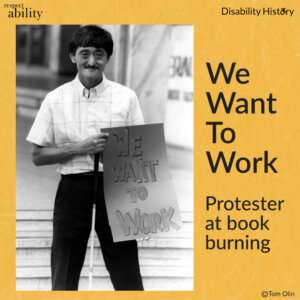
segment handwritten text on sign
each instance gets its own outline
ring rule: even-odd
[[[114,241],[130,240],[162,232],[167,232],[171,229],[179,230],[181,223],[176,197],[172,184],[167,161],[163,128],[163,124],[145,125],[113,128],[101,130],[110,134],[104,153],[104,180],[105,198],[109,220],[113,235]]]

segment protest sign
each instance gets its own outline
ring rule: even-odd
[[[163,124],[153,124],[149,125],[142,125],[104,129],[101,131],[110,133],[103,156],[104,172],[104,188],[105,198],[109,221],[112,231],[114,241],[130,240],[164,232],[171,230],[179,230],[181,223],[180,215],[168,165],[165,143]]]

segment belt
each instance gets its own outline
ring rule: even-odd
[[[77,177],[82,176],[94,176],[95,172],[94,174],[94,171],[90,171],[90,172],[79,173],[73,174],[61,174],[61,176],[79,176]],[[103,176],[103,172],[97,172],[98,177],[99,176]]]

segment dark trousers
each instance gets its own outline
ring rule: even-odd
[[[53,240],[51,254],[51,262],[52,290],[77,290],[81,271],[84,261],[88,240],[90,234],[91,228],[93,197],[94,177],[90,175],[83,175],[78,174],[63,176],[59,184],[55,201],[53,228]],[[108,221],[103,190],[103,177],[101,172],[98,177],[99,193],[96,202],[96,220],[95,229],[100,242],[101,249],[106,267],[109,273],[115,290],[143,290],[142,280],[139,266],[137,245],[137,241],[113,242],[111,231]]]

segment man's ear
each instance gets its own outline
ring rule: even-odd
[[[70,58],[73,63],[76,63],[75,59],[75,55],[72,53],[70,53]]]

